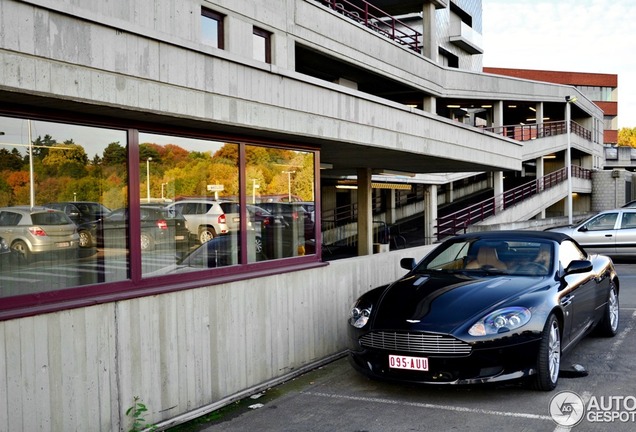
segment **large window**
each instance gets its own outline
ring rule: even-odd
[[[55,302],[55,292],[64,292],[63,298],[85,298],[93,292],[107,293],[156,288],[158,277],[168,291],[171,283],[213,284],[216,275],[225,279],[230,275],[290,265],[289,259],[316,261],[314,204],[315,184],[315,152],[231,141],[68,124],[4,116],[0,120],[0,242],[8,246],[10,253],[0,248],[0,298],[18,298],[20,307],[42,301],[28,295],[47,292],[49,301]]]

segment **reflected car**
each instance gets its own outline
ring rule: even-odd
[[[178,250],[186,250],[189,246],[189,234],[185,217],[174,209],[152,206],[140,206],[140,213],[141,230],[140,241],[142,251],[150,251],[159,246],[166,246],[173,247]],[[78,229],[81,247],[118,247],[125,248],[127,244],[129,221],[129,208],[121,208],[113,211],[101,219],[80,225]]]
[[[270,228],[281,228],[288,227],[288,224],[282,216],[278,216],[263,208],[258,206],[249,204],[246,207],[248,211],[249,217],[251,223],[253,227]]]
[[[409,272],[396,281],[363,294],[352,306],[348,320],[349,358],[354,368],[373,378],[402,382],[429,384],[472,384],[522,379],[538,390],[550,391],[557,386],[562,355],[568,352],[593,329],[608,337],[616,336],[619,324],[619,279],[611,259],[602,255],[590,255],[568,236],[560,233],[521,231],[502,231],[465,234],[446,240],[418,263],[412,258],[403,258],[400,265]]]
[[[64,202],[48,203],[43,206],[46,207],[64,211],[77,226],[87,222],[92,222],[105,216],[112,211],[100,203],[89,201],[75,201],[73,202]]]
[[[75,225],[64,212],[39,206],[32,207],[26,206],[0,207],[0,234],[15,253],[18,258],[28,262],[33,256],[48,253],[54,253],[59,255],[76,256],[78,250],[79,238]]]
[[[228,201],[214,200],[202,198],[203,199],[190,199],[180,200],[167,206],[169,208],[174,208],[184,215],[188,223],[190,234],[197,239],[202,244],[220,235],[228,234],[231,231],[237,231],[240,220],[240,212],[238,203]]]
[[[176,264],[173,264],[145,275],[147,277],[151,277],[184,272],[229,266],[239,263],[240,255],[240,246],[238,236],[230,234],[216,237],[199,246],[184,257],[178,260]],[[258,244],[256,247],[256,260],[260,261],[267,258],[258,249]],[[255,237],[256,243],[260,242],[260,237]]]
[[[636,257],[636,208],[620,208],[618,209],[604,211],[572,225],[550,228],[545,231],[565,233],[574,239],[589,252],[604,254],[613,257]]]

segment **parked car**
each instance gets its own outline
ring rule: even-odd
[[[574,239],[589,252],[599,253],[614,257],[636,257],[636,208],[621,208],[602,212],[569,226],[556,227],[547,229],[548,231],[565,233]]]
[[[261,207],[252,204],[246,206],[249,216],[250,221],[253,226],[258,226],[262,228],[283,228],[289,226],[285,220],[282,216],[276,215],[265,209]]]
[[[162,207],[141,205],[140,210],[141,233],[140,238],[142,251],[148,251],[162,245],[173,246],[179,250],[186,250],[189,245],[189,234],[186,219],[176,210]],[[96,246],[103,247],[126,247],[126,241],[129,235],[129,208],[121,208],[113,211],[101,219],[83,224],[78,227],[81,247],[92,247]]]
[[[187,219],[190,234],[198,239],[198,241],[202,244],[217,236],[227,234],[231,231],[235,231],[239,229],[240,216],[240,212],[238,203],[230,201],[213,200],[205,199],[185,199],[170,204],[166,207],[177,209]]]
[[[38,206],[34,207],[24,206],[15,206],[0,208],[0,234],[19,258],[28,261],[35,255],[48,253],[63,254],[70,256],[75,256],[78,250],[79,238],[75,225],[64,212],[57,210]]]
[[[400,265],[409,272],[394,283],[373,289],[360,297],[351,308],[348,327],[350,362],[357,370],[371,377],[413,383],[472,384],[527,378],[536,390],[551,390],[557,387],[561,357],[594,328],[609,338],[617,334],[619,323],[619,279],[611,259],[602,255],[590,255],[568,236],[560,233],[517,231],[501,231],[460,235],[445,241],[418,263],[412,258],[403,258]]]
[[[103,217],[110,213],[112,211],[100,203],[88,201],[79,201],[77,202],[62,202],[48,203],[43,206],[46,207],[64,211],[76,225],[80,225],[84,223],[94,221]]]

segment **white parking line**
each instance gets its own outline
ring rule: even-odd
[[[631,333],[634,328],[634,324],[636,319],[636,309],[632,314],[628,326],[622,331],[619,334],[615,339],[611,349],[606,356],[605,359],[607,362],[614,360],[616,354],[625,340],[627,336]]]
[[[473,413],[499,416],[504,417],[510,417],[532,419],[553,421],[551,416],[526,413],[499,411],[488,410],[446,405],[440,405],[427,403],[407,402],[388,399],[362,397],[354,396],[332,394],[316,392],[300,392],[303,394],[338,399],[343,399],[367,402],[385,404],[407,406],[411,406],[421,408],[458,412]]]

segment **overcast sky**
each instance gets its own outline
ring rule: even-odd
[[[482,0],[483,12],[483,45],[484,51],[483,66],[495,67],[618,74],[618,127],[636,127],[636,0]]]

